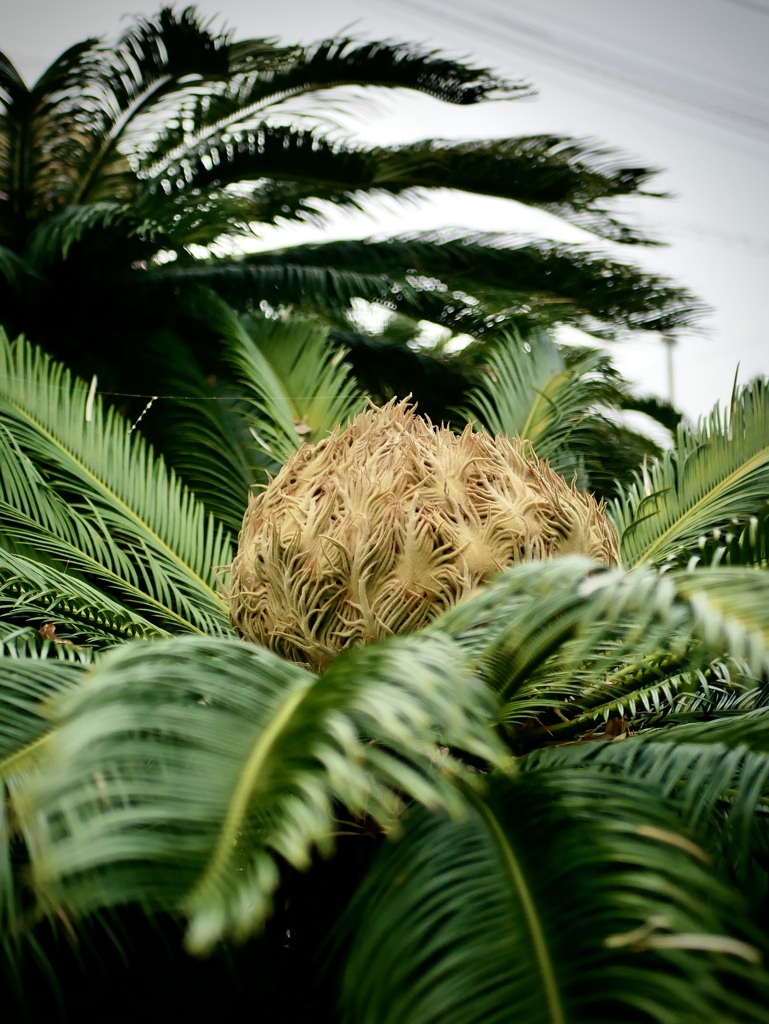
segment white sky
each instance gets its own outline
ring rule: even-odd
[[[404,141],[421,137],[478,138],[552,132],[591,137],[625,152],[631,160],[668,169],[654,183],[677,196],[672,200],[634,200],[626,205],[630,217],[670,244],[665,248],[624,250],[625,255],[686,285],[714,308],[701,331],[682,337],[674,352],[676,401],[693,418],[728,398],[738,361],[740,382],[769,371],[769,335],[764,288],[769,267],[769,201],[767,194],[769,135],[769,0],[476,0],[472,5],[456,0],[288,0],[264,5],[244,0],[200,0],[198,10],[233,29],[238,38],[276,36],[283,43],[310,42],[350,28],[358,38],[391,38],[425,43],[491,67],[507,77],[528,79],[538,88],[539,98],[458,109],[425,97],[380,92],[376,103],[356,106],[356,118],[344,122],[371,143]],[[89,36],[116,37],[127,22],[125,14],[154,14],[161,3],[144,0],[30,0],[12,5],[4,0],[0,46],[31,81],[65,48]],[[334,233],[359,237],[441,227],[512,231],[585,241],[585,235],[509,202],[445,193],[424,204],[378,204],[370,217],[342,216]],[[651,336],[611,346],[618,366],[644,392],[668,394],[664,346]],[[305,229],[282,230],[280,245],[309,237]]]

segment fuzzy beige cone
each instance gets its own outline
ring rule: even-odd
[[[571,487],[546,464],[527,452],[522,442],[466,429],[460,436],[417,415],[406,402],[393,402],[382,408],[368,410],[318,444],[302,446],[263,492],[250,499],[232,569],[229,597],[232,623],[243,638],[266,646],[292,660],[320,669],[343,648],[421,627],[504,567],[518,562],[578,552],[612,565],[618,562],[616,534],[595,499]]]

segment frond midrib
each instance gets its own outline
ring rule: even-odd
[[[173,78],[169,72],[158,78],[154,85],[135,98],[120,114],[113,124],[109,132],[105,132],[105,138],[70,201],[72,205],[82,204],[92,187],[100,170],[105,163],[109,154],[117,147],[120,136],[134,115],[141,111]]]
[[[78,468],[94,486],[97,491],[108,496],[111,502],[123,512],[127,518],[147,533],[172,562],[187,575],[191,576],[217,608],[226,612],[227,605],[220,595],[181,558],[145,520],[138,516],[134,509],[100,479],[71,451],[34,416],[25,408],[15,400],[6,396],[5,401],[69,460],[76,464]]]
[[[53,540],[60,547],[69,549],[75,559],[89,564],[91,568],[86,570],[102,578],[124,592],[135,595],[135,599],[154,608],[170,619],[176,620],[180,625],[188,626],[194,631],[202,635],[206,635],[204,631],[171,607],[161,601],[153,594],[130,582],[110,568],[97,560],[84,549],[63,538],[59,537],[50,530],[44,530],[38,524],[37,529]],[[53,548],[49,546],[49,550],[59,562],[61,560]],[[6,504],[0,499],[0,507]]]
[[[559,415],[557,406],[549,392],[557,392],[562,381],[566,381],[572,376],[568,370],[563,370],[550,377],[540,388],[529,385],[536,396],[531,402],[520,434],[521,438],[531,440],[536,449],[536,441],[550,425],[553,419],[557,420]],[[536,427],[536,431],[532,437],[532,427]]]
[[[257,778],[287,724],[314,684],[314,679],[298,685],[288,696],[275,716],[253,745],[230,799],[218,839],[207,864],[197,882],[187,897],[187,902],[193,903],[214,884],[214,880],[220,875],[234,847],[245,817]]]
[[[6,779],[15,772],[29,763],[34,761],[39,755],[39,751],[52,739],[56,732],[54,727],[50,726],[44,733],[30,742],[25,744],[18,750],[0,760],[0,779]]]
[[[514,850],[509,842],[492,809],[485,801],[468,792],[469,797],[479,815],[487,828],[501,858],[507,874],[521,904],[532,941],[534,953],[546,996],[550,1024],[567,1024],[567,1017],[560,994],[556,972],[542,925],[537,912],[533,895],[526,881],[526,877]]]
[[[636,557],[634,561],[626,563],[628,568],[633,568],[653,559],[655,552],[660,549],[670,537],[679,533],[688,520],[695,516],[701,507],[708,505],[715,498],[728,491],[742,478],[761,465],[767,458],[768,445],[746,462],[741,462],[739,466],[711,488],[692,504],[647,546],[644,553]],[[636,521],[628,525],[632,527]],[[623,536],[627,531],[627,526]]]

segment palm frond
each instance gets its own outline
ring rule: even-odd
[[[229,633],[225,606],[218,592],[215,570],[231,561],[231,541],[203,508],[113,409],[105,410],[99,397],[90,396],[88,383],[72,379],[68,371],[20,338],[12,345],[0,334],[0,419],[23,458],[8,460],[4,466],[8,500],[19,512],[14,527],[18,541],[56,557],[64,567],[71,558],[82,572],[97,567],[126,594],[132,591],[144,611],[154,603],[162,627],[218,633]],[[40,541],[35,540],[35,523],[41,520]]]
[[[750,864],[752,839],[757,829],[766,829],[769,800],[769,712],[765,707],[754,711],[692,726],[678,726],[644,731],[620,742],[602,741],[557,746],[533,752],[520,763],[524,771],[573,770],[577,768],[610,772],[657,790],[661,797],[675,804],[688,828],[695,830],[713,853],[739,874],[744,875]]]
[[[160,251],[174,251],[178,257],[185,257],[185,247],[196,246],[210,247],[215,242],[229,236],[242,240],[244,235],[251,234],[256,211],[255,198],[243,190],[191,188],[187,191],[176,191],[170,194],[143,191],[137,195],[134,206],[135,212],[143,218],[135,233],[154,242],[153,258]]]
[[[699,538],[696,551],[690,557],[690,564],[707,566],[726,565],[751,565],[765,567],[769,564],[769,505],[765,505],[755,516],[735,518],[721,529],[717,528]]]
[[[292,220],[322,223],[328,210],[335,206],[362,209],[367,195],[396,194],[414,189],[408,185],[389,184],[378,178],[378,150],[367,150],[354,144],[328,140],[316,132],[291,125],[260,124],[252,130],[238,132],[235,137],[217,137],[165,168],[163,177],[152,181],[149,196],[173,197],[175,203],[186,196],[188,205],[221,192],[229,186],[238,185],[240,221],[232,220],[232,229],[241,232],[251,222],[266,224]]]
[[[437,51],[430,51],[413,44],[385,41],[370,41],[361,43],[348,37],[327,38],[307,48],[299,61],[262,76],[261,91],[263,98],[280,98],[339,85],[374,85],[386,88],[409,88],[431,95],[442,101],[462,105],[476,104],[486,99],[531,94],[531,87],[524,83],[507,81],[490,70],[448,58]],[[253,104],[257,98],[256,92],[248,98]]]
[[[72,187],[77,168],[88,151],[88,136],[82,125],[91,112],[92,102],[84,99],[99,59],[97,40],[89,39],[68,49],[50,65],[31,89],[26,86],[6,57],[2,58],[4,103],[0,157],[0,174],[6,199],[0,206],[3,222],[2,232],[22,248],[28,224],[58,208]]]
[[[368,330],[351,322],[348,316],[330,314],[328,318],[332,337],[345,348],[356,379],[377,404],[382,404],[394,397],[403,395],[406,386],[419,410],[434,422],[449,422],[455,409],[462,404],[469,382],[469,369],[461,355],[448,355],[437,349],[408,344],[420,331],[419,321],[398,317],[393,318],[404,323],[403,330],[393,329],[390,324]]]
[[[22,77],[8,56],[0,51],[0,101],[5,110],[17,95],[24,92],[26,88]]]
[[[14,846],[18,824],[13,811],[14,801],[20,790],[39,764],[53,727],[45,709],[49,700],[72,689],[82,681],[86,659],[81,652],[70,646],[41,642],[38,634],[25,630],[11,630],[3,625],[0,637],[0,944],[4,952],[10,944],[18,940],[25,927],[26,906]],[[24,840],[32,842],[31,833],[22,833]]]
[[[181,331],[162,331],[147,341],[145,352],[171,394],[152,405],[152,415],[142,422],[143,431],[195,495],[235,537],[240,529],[249,491],[267,482],[268,473],[276,473],[280,465],[263,450],[248,430],[248,405],[231,381],[219,375],[206,374],[190,348],[188,335]],[[206,314],[199,299],[191,304],[202,319],[209,323],[212,335],[222,326],[221,306],[205,298]]]
[[[115,192],[115,182],[124,180],[128,166],[125,155],[137,147],[153,121],[161,124],[178,109],[185,95],[199,91],[207,83],[224,83],[233,75],[252,73],[262,64],[268,66],[287,57],[291,51],[280,51],[266,40],[245,40],[233,45],[227,35],[214,32],[199,19],[193,8],[186,8],[178,13],[164,7],[154,18],[140,18],[102,58],[92,83],[92,119],[90,124],[92,144],[88,157],[81,165],[79,181],[70,198],[75,204],[104,199]]]
[[[228,88],[209,93],[202,102],[191,104],[184,110],[189,129],[183,133],[173,124],[158,135],[143,157],[144,172],[152,179],[161,178],[176,161],[194,157],[194,153],[212,138],[230,132],[234,135],[262,120],[265,109],[278,106],[293,97],[326,90],[335,90],[347,86],[374,86],[384,88],[406,88],[429,94],[442,101],[463,105],[479,103],[490,98],[530,94],[528,85],[504,80],[489,70],[446,58],[436,51],[428,51],[412,44],[379,41],[361,43],[347,37],[325,39],[301,50],[287,51],[287,59],[272,67],[262,65],[257,73],[237,76]]]
[[[345,352],[328,341],[328,332],[316,324],[294,317],[282,319],[252,315],[243,319],[239,333],[230,335],[227,355],[237,372],[242,393],[252,409],[250,424],[271,456],[281,464],[305,442],[317,443],[339,426],[345,426],[366,404],[344,361]]]
[[[647,241],[641,233],[622,223],[601,204],[601,200],[638,192],[643,184],[656,173],[654,169],[624,165],[612,152],[589,141],[553,135],[537,135],[525,137],[458,142],[430,139],[394,148],[381,163],[376,178],[388,188],[399,182],[422,188],[447,188],[510,199],[549,212],[601,237],[626,243]]]
[[[590,490],[606,501],[612,501],[623,494],[633,483],[645,464],[661,455],[663,448],[650,436],[636,430],[615,418],[615,409],[609,408],[604,415],[596,415],[592,422],[584,422],[585,431],[577,431],[574,440],[579,447],[579,460],[588,477]],[[621,398],[618,405],[625,406]]]
[[[38,271],[25,259],[19,256],[10,248],[0,245],[0,274],[6,281],[12,290],[18,291],[24,282],[30,278],[39,278]]]
[[[468,403],[458,412],[469,421],[478,421],[488,433],[526,438],[542,458],[550,458],[564,440],[564,426],[567,437],[571,419],[567,416],[561,425],[558,399],[573,379],[557,346],[548,334],[542,331],[525,340],[516,332],[502,331],[489,353],[481,380],[468,394]],[[547,435],[557,421],[561,427],[559,440],[550,443]]]
[[[32,557],[10,549],[7,540],[0,546],[0,612],[7,622],[25,628],[43,628],[51,624],[57,636],[78,646],[84,644],[100,648],[139,637],[150,638],[167,635],[168,631],[109,595],[104,588],[85,579],[69,567],[58,567],[43,556]]]
[[[4,548],[11,544],[16,551],[35,553],[38,560],[35,568],[45,574],[49,568],[58,568],[68,581],[58,589],[56,604],[37,608],[48,617],[55,612],[72,614],[86,596],[92,603],[99,589],[105,596],[116,591],[124,601],[114,628],[120,630],[133,608],[170,627],[189,628],[188,622],[173,604],[169,594],[158,596],[158,587],[148,592],[135,552],[116,543],[105,527],[105,519],[92,507],[86,506],[84,514],[78,514],[66,500],[48,487],[45,479],[8,436],[5,427],[0,422],[0,511],[4,524]],[[51,590],[51,581],[47,580],[43,591],[36,591],[33,583],[34,573],[29,560],[30,573],[21,577],[10,576],[6,581],[5,601],[20,588],[9,615],[29,617],[33,603],[39,604]],[[116,610],[113,601],[96,601],[90,606],[93,613],[101,612],[102,622],[109,622],[109,612]],[[79,585],[88,580],[97,581],[83,593]],[[145,618],[140,624],[152,631]]]
[[[640,412],[658,423],[674,435],[684,416],[679,409],[666,400],[655,395],[640,395],[630,392],[623,396],[622,409],[629,411]]]
[[[661,564],[668,561],[685,562],[691,554],[696,554],[699,540],[712,532],[726,529],[734,517],[746,518],[762,513],[769,493],[769,385],[758,379],[735,391],[729,413],[723,413],[718,407],[694,429],[680,425],[675,447],[652,465],[612,507],[611,514],[620,536],[620,549],[623,562],[630,567],[644,563]]]
[[[54,639],[46,639],[40,631],[30,627],[20,627],[6,621],[0,621],[0,657],[24,659],[40,657],[49,657],[86,663],[90,663],[92,651],[69,644],[54,635]]]
[[[188,946],[205,952],[223,937],[244,937],[261,927],[279,879],[278,857],[299,870],[309,867],[315,849],[327,856],[333,847],[335,805],[393,829],[404,798],[457,811],[462,804],[450,778],[465,771],[461,763],[440,752],[440,742],[491,762],[502,752],[487,725],[494,706],[490,695],[468,672],[458,651],[441,642],[404,639],[347,652],[320,679],[258,647],[224,639],[182,638],[150,644],[127,645],[101,658],[87,685],[58,703],[64,719],[49,750],[47,765],[16,800],[21,820],[37,830],[31,850],[35,888],[44,908],[76,916],[135,900],[148,910],[167,909],[189,917]]]
[[[31,766],[40,762],[41,752],[41,737],[52,732],[53,727],[46,706],[55,696],[72,690],[82,682],[90,654],[72,646],[53,644],[38,637],[26,635],[27,649],[23,656],[18,656],[9,643],[4,642],[0,651],[0,663],[2,670],[0,681],[0,723],[0,779],[5,785],[12,776],[21,779]]]
[[[568,361],[550,336],[543,330],[524,337],[503,329],[495,341],[486,343],[486,355],[479,381],[468,394],[468,403],[460,412],[469,420],[477,419],[489,433],[526,438],[538,456],[547,459],[556,471],[567,477],[575,475],[580,486],[593,485],[595,476],[606,486],[605,458],[608,438],[618,428],[606,418],[606,411],[619,411],[628,387],[603,353],[587,349],[571,353]],[[641,464],[643,455],[634,463],[632,459],[639,449],[650,454],[660,452],[656,445],[639,437],[635,446],[629,443],[634,432],[625,429],[618,445],[625,449],[628,462],[622,475],[627,476]]]
[[[59,258],[66,259],[71,247],[79,241],[86,232],[101,228],[107,228],[126,221],[135,220],[130,205],[118,202],[106,201],[83,205],[71,205],[59,213],[47,218],[30,233],[27,244],[26,257],[36,266],[43,266]]]
[[[251,219],[265,224],[288,219],[319,221],[328,205],[361,208],[367,196],[385,195],[411,197],[416,190],[443,188],[507,198],[546,210],[606,238],[626,242],[643,241],[642,235],[619,222],[600,206],[599,199],[636,191],[653,172],[644,168],[628,168],[608,161],[606,150],[593,150],[588,144],[553,136],[457,143],[433,139],[386,149],[328,139],[316,130],[263,122],[251,129],[216,135],[182,154],[150,177],[152,191],[174,196],[253,181]]]
[[[363,408],[364,401],[345,361],[345,350],[329,340],[328,331],[320,325],[296,316],[282,317],[273,315],[250,314],[239,317],[215,295],[200,290],[189,308],[199,317],[208,321],[224,342],[224,361],[234,368],[242,401],[249,414],[246,421],[252,436],[278,467],[305,442],[316,443],[340,425],[344,425]]]
[[[519,1019],[530,1024],[608,1021],[673,1021],[690,1024],[705,1020],[763,1021],[768,977],[762,962],[762,939],[733,891],[715,873],[707,855],[682,831],[677,815],[652,788],[596,773],[542,772],[492,780],[485,802],[476,801],[462,822],[416,811],[404,821],[405,839],[381,851],[348,912],[348,946],[340,1003],[344,1020],[361,1024],[462,1024]]]
[[[277,287],[288,289],[284,301],[301,303],[301,295],[292,285],[292,276],[302,271],[310,283],[312,270],[321,275],[326,296],[333,295],[333,279],[325,277],[330,268],[361,288],[357,295],[388,303],[396,310],[423,315],[437,299],[442,308],[454,305],[461,294],[474,297],[488,317],[487,330],[494,326],[493,317],[523,313],[529,325],[572,324],[599,334],[626,327],[666,332],[697,317],[703,309],[691,295],[662,278],[648,274],[628,264],[619,264],[578,246],[537,244],[501,235],[429,233],[377,240],[327,242],[259,253],[230,268],[221,267],[221,284],[228,269],[234,286],[242,273],[241,290],[250,273],[262,275],[261,296],[272,302]],[[172,266],[156,272],[173,278],[185,272]],[[269,289],[269,270],[276,274],[274,291]],[[336,301],[346,297],[341,290]]]
[[[474,296],[492,313],[513,312],[520,306],[528,306],[527,314],[531,324],[570,323],[598,334],[620,327],[650,330],[669,330],[700,315],[703,309],[693,297],[661,277],[649,275],[629,264],[619,264],[580,246],[539,244],[500,234],[466,234],[442,232],[390,238],[380,254],[388,260],[413,269],[416,275],[450,282],[452,290]]]
[[[522,751],[555,741],[591,734],[611,718],[639,720],[689,706],[696,700],[706,706],[726,684],[724,675],[712,666],[726,659],[747,665],[747,676],[736,670],[729,684],[734,690],[747,692],[769,673],[769,627],[765,618],[769,600],[769,580],[757,570],[739,568],[670,573],[661,578],[651,571],[602,570],[581,558],[570,557],[543,564],[523,564],[505,571],[475,597],[442,614],[426,631],[446,633],[472,651],[479,675],[503,697],[501,716],[514,749]]]
[[[331,262],[316,267],[292,262],[287,253],[285,260],[271,252],[265,259],[262,254],[244,259],[169,263],[152,269],[146,276],[147,287],[163,288],[193,285],[210,288],[239,309],[265,301],[274,308],[294,306],[303,311],[336,311],[347,308],[358,297],[395,306],[396,294],[391,280],[376,271],[369,272],[366,268],[356,269],[338,268]],[[412,308],[419,308],[419,295],[407,284],[402,291],[398,288],[398,299],[407,298]]]

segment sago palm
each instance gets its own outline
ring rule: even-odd
[[[394,1022],[766,1021],[766,800],[769,793],[767,494],[769,486],[769,390],[759,381],[736,393],[729,412],[680,430],[671,452],[645,467],[610,511],[623,565],[611,567],[581,555],[516,563],[408,633],[345,649],[317,672],[233,635],[225,596],[236,546],[225,524],[247,504],[249,464],[226,417],[207,412],[190,449],[209,509],[92,388],[24,340],[2,341],[0,353],[0,603],[2,607],[0,909],[10,1007],[20,1019],[49,1019],[59,1012],[45,992],[58,986],[64,1011],[95,1014],[107,997],[111,1020],[168,1015],[170,1002],[195,1019],[231,1019],[272,1002],[271,1019]],[[311,325],[271,319],[232,325],[229,356],[240,379],[238,414],[245,409],[253,441],[274,465],[358,415],[363,398],[331,345]],[[526,430],[553,459],[590,476],[586,441],[597,400],[590,374],[573,378],[566,419],[541,397],[559,386],[532,376],[525,348],[512,346]],[[477,384],[474,418],[498,430],[506,399],[496,371]],[[178,926],[189,954],[214,958],[188,971]],[[323,386],[297,388],[303,374]]]
[[[672,330],[696,317],[698,305],[683,289],[583,246],[555,245],[518,238],[457,232],[324,242],[249,253],[241,245],[266,226],[308,221],[324,226],[335,209],[365,209],[383,195],[411,200],[444,188],[495,196],[551,213],[611,242],[643,243],[643,235],[612,212],[618,198],[644,193],[652,169],[631,165],[592,143],[551,135],[453,142],[433,138],[389,147],[364,145],[328,129],[328,102],[350,99],[350,88],[416,90],[442,102],[464,105],[529,95],[529,86],[407,44],[331,39],[306,47],[281,48],[264,40],[239,40],[206,24],[190,8],[138,20],[113,46],[89,39],[65,52],[30,87],[5,56],[0,56],[0,303],[8,332],[25,334],[87,375],[98,372],[103,388],[118,392],[168,391],[167,329],[203,360],[206,375],[222,373],[209,318],[191,315],[182,299],[203,283],[241,309],[297,307],[326,319],[345,342],[364,385],[381,395],[404,391],[403,382],[439,415],[462,397],[464,360],[453,360],[403,344],[424,319],[482,340],[504,322],[527,328],[561,322],[608,334],[629,329]],[[399,320],[380,336],[353,315],[360,301],[377,303]]]

